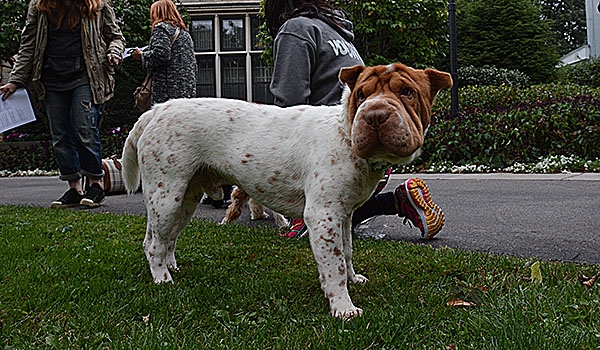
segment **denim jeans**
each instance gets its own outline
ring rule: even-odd
[[[104,173],[101,163],[102,159],[101,150],[101,145],[98,127],[99,107],[93,103],[93,98],[89,85],[84,85],[71,90],[62,92],[46,91],[45,103],[52,136],[52,143],[60,174],[60,180],[77,180],[83,176],[93,179],[100,179]]]

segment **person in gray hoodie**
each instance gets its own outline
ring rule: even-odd
[[[265,0],[265,16],[267,28],[274,41],[273,49],[274,61],[273,75],[270,87],[276,105],[283,107],[305,104],[312,105],[336,105],[341,103],[341,98],[344,87],[337,77],[341,68],[364,64],[360,55],[352,43],[354,39],[353,24],[345,17],[345,13],[324,0]],[[392,169],[390,168],[370,199],[353,213],[353,228],[378,215],[397,215],[404,218],[420,229],[422,236],[427,239],[431,238],[441,230],[444,222],[444,215],[440,208],[430,200],[429,189],[423,180],[418,178],[410,178],[392,192],[380,193],[387,183]],[[282,236],[300,238],[307,234],[306,226],[300,217],[291,220],[289,233]],[[414,203],[426,203],[421,206]]]

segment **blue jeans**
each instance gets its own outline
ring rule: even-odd
[[[52,136],[52,143],[60,174],[60,179],[66,181],[79,179],[84,176],[94,179],[100,179],[103,175],[100,137],[98,128],[99,110],[98,106],[93,103],[93,98],[89,85],[84,85],[71,90],[62,92],[46,91],[45,103]]]

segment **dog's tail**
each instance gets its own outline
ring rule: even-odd
[[[121,162],[122,164],[122,174],[125,187],[128,193],[136,192],[140,185],[141,178],[138,157],[138,148],[137,146],[140,138],[146,126],[154,117],[154,110],[151,110],[144,113],[137,121],[127,137],[123,150]]]

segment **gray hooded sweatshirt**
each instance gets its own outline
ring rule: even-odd
[[[275,98],[275,104],[281,106],[290,106],[302,104],[319,105],[335,105],[340,103],[343,87],[339,80],[338,75],[341,68],[364,64],[360,56],[352,43],[354,36],[351,22],[341,17],[337,17],[333,20],[324,16],[316,18],[298,17],[290,19],[283,24],[274,40],[274,69],[270,88]]]

